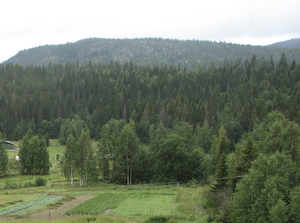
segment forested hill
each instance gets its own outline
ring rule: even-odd
[[[208,66],[212,62],[216,65],[222,65],[226,59],[229,62],[241,59],[242,61],[249,60],[255,54],[258,59],[264,58],[268,59],[271,55],[275,63],[279,62],[282,53],[284,52],[289,62],[295,61],[300,63],[300,49],[292,48],[276,48],[259,46],[243,45],[220,42],[215,42],[192,40],[185,40],[187,41],[156,38],[132,39],[113,39],[91,38],[78,41],[78,42],[59,45],[47,45],[21,51],[3,63],[12,63],[24,66],[33,65],[39,66],[43,65],[47,66],[50,62],[53,64],[58,64],[73,63],[86,64],[90,61],[93,63],[107,64],[112,60],[113,62],[118,61],[122,64],[126,62],[130,61],[139,66],[170,65],[192,67],[199,63]]]
[[[278,42],[267,46],[273,47],[282,48],[299,48],[300,50],[300,38],[296,38],[294,39],[288,40],[280,42]]]

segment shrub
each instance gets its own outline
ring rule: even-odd
[[[35,184],[29,181],[25,183],[24,186],[25,187],[30,187],[37,186]]]
[[[185,217],[175,216],[153,216],[151,217],[150,217],[143,222],[146,223],[174,223],[185,222],[187,219]]]
[[[35,186],[45,186],[46,184],[46,180],[45,179],[41,177],[37,177],[35,182]]]
[[[168,218],[164,216],[153,216],[155,217],[151,217],[145,221],[143,222],[146,223],[158,223],[167,222]]]
[[[21,186],[14,182],[7,181],[4,186],[4,189],[16,189],[20,187]]]

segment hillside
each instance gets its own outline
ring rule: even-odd
[[[300,48],[300,38],[297,38],[293,39],[280,42],[275,43],[267,46],[271,47],[284,48]]]
[[[127,218],[135,222],[140,222],[149,217],[156,219],[168,216],[182,218],[163,222],[285,222],[295,223],[300,217],[299,211],[300,193],[300,63],[295,61],[289,63],[287,53],[281,55],[279,62],[274,63],[274,54],[258,59],[255,54],[246,63],[241,60],[223,62],[223,65],[205,67],[200,64],[190,69],[180,66],[138,66],[131,62],[122,63],[113,61],[106,64],[79,63],[51,64],[44,66],[23,66],[11,63],[0,65],[0,139],[18,142],[20,151],[8,153],[0,143],[0,189],[4,198],[0,203],[0,221],[15,217],[29,219],[32,212],[45,211],[44,217],[56,218],[57,212],[48,208],[62,204],[61,200],[66,193],[78,199],[81,194],[96,196],[66,213],[71,216],[88,215],[91,222],[106,222],[95,219],[103,215]],[[164,191],[150,191],[155,184],[162,184]],[[175,51],[171,44],[164,52]],[[110,46],[116,53],[121,47],[114,48],[112,42]],[[149,48],[149,53],[156,60],[155,53]],[[13,160],[18,153],[20,163]],[[41,174],[48,178],[46,186]],[[227,44],[214,43],[218,46],[231,46]],[[264,50],[278,48],[260,47]],[[94,47],[96,55],[99,49]],[[206,189],[201,193],[204,184]]]
[[[258,59],[263,58],[269,59],[271,55],[274,61],[278,62],[282,54],[285,53],[288,61],[294,60],[300,63],[300,49],[290,49],[286,48],[282,49],[268,47],[234,44],[230,43],[189,40],[184,41],[158,38],[132,39],[113,39],[91,38],[78,41],[78,42],[59,45],[47,45],[21,51],[3,63],[17,63],[22,66],[35,65],[39,66],[46,65],[50,63],[55,64],[73,63],[86,64],[90,61],[93,63],[108,64],[111,60],[118,61],[122,64],[128,61],[131,61],[138,66],[157,65],[176,65],[180,64],[183,66],[192,67],[199,63],[208,66],[213,61],[215,65],[223,65],[224,61],[233,61],[241,59],[243,61],[251,59],[254,53]]]

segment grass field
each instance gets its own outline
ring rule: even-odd
[[[176,196],[174,193],[173,195],[153,194],[149,193],[145,195],[144,193],[137,193],[130,196],[115,209],[109,215],[132,217],[133,216],[145,217],[157,215],[172,215],[177,213],[177,205],[175,201]]]
[[[30,186],[38,176],[22,176],[15,172],[9,176],[0,177],[0,214],[13,207],[24,207],[28,204],[34,204],[35,201],[44,202],[42,207],[34,206],[26,212],[21,210],[13,214],[0,216],[0,222],[9,222],[13,221],[30,222],[85,222],[145,222],[148,218],[148,222],[206,222],[206,214],[201,205],[201,197],[207,189],[207,187],[193,186],[195,187],[175,186],[131,185],[133,186],[113,185],[99,182],[89,187],[71,187],[61,174],[59,165],[64,153],[65,147],[60,145],[57,140],[50,140],[49,154],[52,165],[49,175],[43,177],[47,182],[47,186],[37,187]],[[61,199],[48,206],[45,200],[49,195],[72,197],[72,199]],[[14,159],[18,152],[9,152],[9,158]],[[18,185],[13,189],[4,189],[10,185]],[[82,197],[87,197],[87,200],[80,201]],[[59,213],[54,218],[54,212]],[[53,215],[51,219],[51,211],[53,211]],[[26,213],[25,218],[23,214],[17,213]],[[23,185],[30,185],[26,187]]]

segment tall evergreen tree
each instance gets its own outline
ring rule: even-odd
[[[17,141],[23,138],[22,137],[21,129],[20,125],[17,125],[14,130],[11,137],[12,140]]]
[[[227,178],[228,174],[227,175],[227,170],[226,155],[227,157],[226,152],[228,149],[228,144],[226,141],[225,137],[222,137],[221,140],[219,150],[219,161],[216,167],[215,175],[216,179],[216,184],[215,182],[212,186],[213,192],[218,192],[224,190],[225,187],[228,180]]]
[[[253,144],[253,140],[251,136],[246,140],[246,141],[242,151],[242,155],[241,160],[238,166],[237,167],[238,173],[243,174],[247,173],[251,167],[251,163],[255,160],[258,155],[258,153],[256,149]]]

